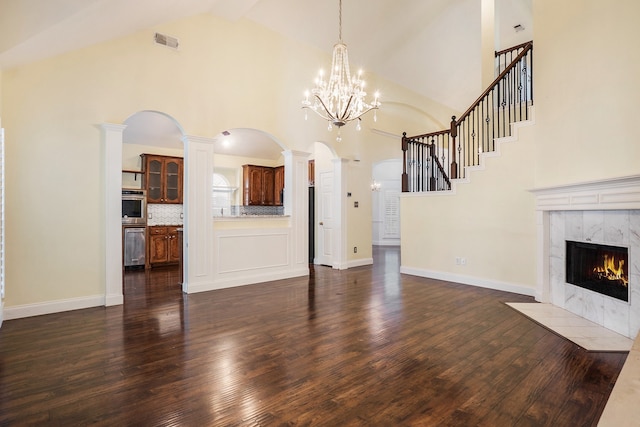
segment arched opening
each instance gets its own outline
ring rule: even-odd
[[[182,246],[184,225],[184,146],[183,139],[185,135],[183,128],[173,117],[162,112],[148,110],[137,112],[123,121],[126,126],[122,133],[122,166],[123,210],[126,203],[140,203],[144,212],[144,221],[133,225],[129,224],[123,219],[123,289],[124,301],[137,294],[147,292],[151,274],[158,274],[160,268],[176,292],[184,282],[181,268],[184,252]],[[137,172],[147,170],[148,182],[144,186],[143,174]],[[125,201],[126,197],[134,201]]]
[[[140,111],[127,118],[122,125],[114,124],[105,124],[101,126],[104,152],[105,180],[105,305],[116,305],[124,303],[123,286],[123,232],[122,203],[123,187],[142,188],[141,177],[142,166],[139,154],[143,152],[155,152],[159,154],[171,154],[181,158],[184,152],[183,145],[185,134],[180,124],[170,115],[156,111]],[[134,172],[122,172],[125,170]]]

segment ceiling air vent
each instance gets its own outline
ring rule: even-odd
[[[179,45],[179,41],[177,38],[163,34],[159,33],[155,33],[154,39],[155,43],[175,49],[177,49]]]

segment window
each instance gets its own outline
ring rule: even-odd
[[[213,216],[220,216],[231,215],[231,199],[234,188],[230,187],[229,182],[222,174],[214,173],[213,176]]]

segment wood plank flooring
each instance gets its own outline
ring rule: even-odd
[[[399,249],[378,247],[374,252],[374,265],[341,271],[316,266],[311,276],[190,295],[181,294],[176,270],[156,270],[125,275],[125,305],[6,321],[0,331],[0,425],[273,426],[595,426],[625,360],[626,353],[590,353],[539,326],[503,303],[508,302],[534,302],[530,297],[399,274]]]

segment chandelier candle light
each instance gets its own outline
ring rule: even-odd
[[[305,98],[302,102],[302,107],[305,111],[305,121],[307,117],[306,111],[310,109],[329,122],[328,128],[331,132],[333,124],[338,127],[337,141],[341,142],[340,128],[350,121],[357,120],[357,130],[361,129],[361,116],[370,111],[380,108],[379,93],[375,93],[373,102],[367,103],[365,99],[366,95],[364,89],[365,83],[361,78],[362,70],[356,75],[352,76],[350,72],[347,47],[342,40],[342,1],[339,0],[339,41],[334,45],[333,52],[331,74],[326,81],[322,69],[315,81],[316,86],[313,90],[305,92]],[[374,111],[374,121],[378,119]],[[311,94],[313,101],[309,99]]]

